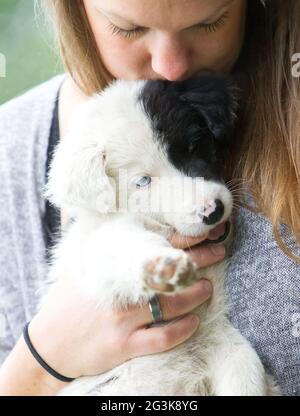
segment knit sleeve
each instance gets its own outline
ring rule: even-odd
[[[45,172],[48,142],[55,101],[59,87],[66,75],[61,74],[17,97],[0,106],[0,364],[18,340],[26,321],[31,319],[35,312],[41,287],[46,275],[45,248],[45,201],[43,197],[43,188],[45,184]]]

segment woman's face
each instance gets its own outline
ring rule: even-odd
[[[202,71],[208,70],[230,72],[239,54],[243,41],[245,25],[246,7],[246,0],[94,0],[82,0],[101,55],[105,66],[114,77],[127,80],[146,79],[165,79],[173,81],[186,79]]]

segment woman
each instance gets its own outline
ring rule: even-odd
[[[227,173],[228,179],[237,178],[247,185],[233,190],[240,206],[236,212],[235,239],[227,281],[227,288],[231,306],[231,320],[255,347],[268,371],[274,375],[286,395],[300,395],[300,341],[296,327],[300,309],[299,302],[300,272],[299,268],[300,212],[299,181],[300,176],[299,97],[299,80],[291,75],[291,55],[300,50],[300,36],[297,19],[300,11],[300,0],[268,0],[265,7],[260,0],[169,0],[110,0],[44,0],[56,27],[62,57],[69,76],[56,78],[3,106],[0,112],[1,134],[4,148],[6,201],[8,195],[11,209],[6,209],[8,224],[21,224],[22,232],[16,227],[1,224],[1,233],[12,243],[5,246],[4,285],[3,324],[7,337],[0,340],[6,353],[11,347],[4,345],[9,336],[9,325],[17,343],[2,365],[0,372],[0,394],[55,394],[66,384],[47,373],[33,358],[20,334],[26,320],[32,318],[29,329],[31,341],[41,356],[59,373],[69,377],[101,373],[133,357],[167,350],[189,338],[198,326],[191,311],[210,296],[212,289],[198,284],[173,298],[159,297],[164,320],[181,317],[163,327],[145,328],[152,321],[148,305],[140,309],[133,306],[127,311],[95,311],[92,305],[86,305],[80,295],[62,284],[44,307],[36,314],[36,290],[45,277],[42,230],[44,226],[53,224],[45,216],[47,209],[41,196],[46,160],[45,144],[49,139],[47,128],[58,90],[59,108],[59,121],[54,117],[50,134],[50,148],[57,128],[61,139],[66,133],[70,115],[81,101],[103,88],[114,78],[133,79],[148,78],[155,79],[182,80],[208,69],[236,74],[241,81],[246,99],[243,103]],[[216,239],[225,232],[221,225],[202,239],[184,240],[175,234],[171,242],[175,247],[187,248],[200,267],[219,261],[225,256],[222,246],[196,245],[207,238]],[[10,168],[7,161],[18,149],[25,158],[16,159]]]

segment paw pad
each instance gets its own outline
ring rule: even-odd
[[[174,292],[179,289],[181,289],[190,285],[197,279],[196,273],[196,269],[193,262],[185,252],[183,255],[171,256],[158,256],[146,262],[144,266],[144,279],[146,286],[156,291],[165,293]]]

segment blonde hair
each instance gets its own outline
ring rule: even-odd
[[[49,17],[53,25],[57,43],[62,61],[65,68],[79,88],[87,95],[91,95],[96,92],[104,88],[114,79],[104,66],[92,31],[90,27],[82,0],[40,0],[42,8],[45,12],[46,17]]]
[[[300,51],[300,0],[267,0],[265,9],[259,0],[249,0],[247,7],[247,28],[244,46],[236,67],[245,77],[244,87],[246,99],[242,105],[235,138],[227,168],[226,178],[239,178],[251,192],[255,199],[257,210],[268,217],[272,225],[274,237],[282,251],[299,264],[300,260],[289,248],[281,236],[280,225],[286,224],[294,235],[296,242],[300,245],[300,78],[292,77],[292,55]],[[46,12],[52,18],[62,59],[67,72],[86,95],[90,95],[104,88],[113,78],[104,67],[81,0],[42,0]],[[247,205],[247,201],[240,196],[240,204]]]
[[[281,235],[280,224],[286,224],[294,235],[296,241],[300,246],[300,77],[293,77],[292,63],[292,57],[300,48],[300,29],[299,25],[300,7],[300,0],[266,0],[266,10],[257,1],[250,1],[250,6],[248,10],[248,30],[242,55],[240,59],[240,66],[241,72],[247,75],[245,86],[245,99],[236,130],[236,135],[231,153],[232,157],[228,172],[231,178],[241,178],[245,181],[256,201],[257,209],[268,217],[272,225],[274,237],[282,251],[300,265],[300,260],[287,246]]]

